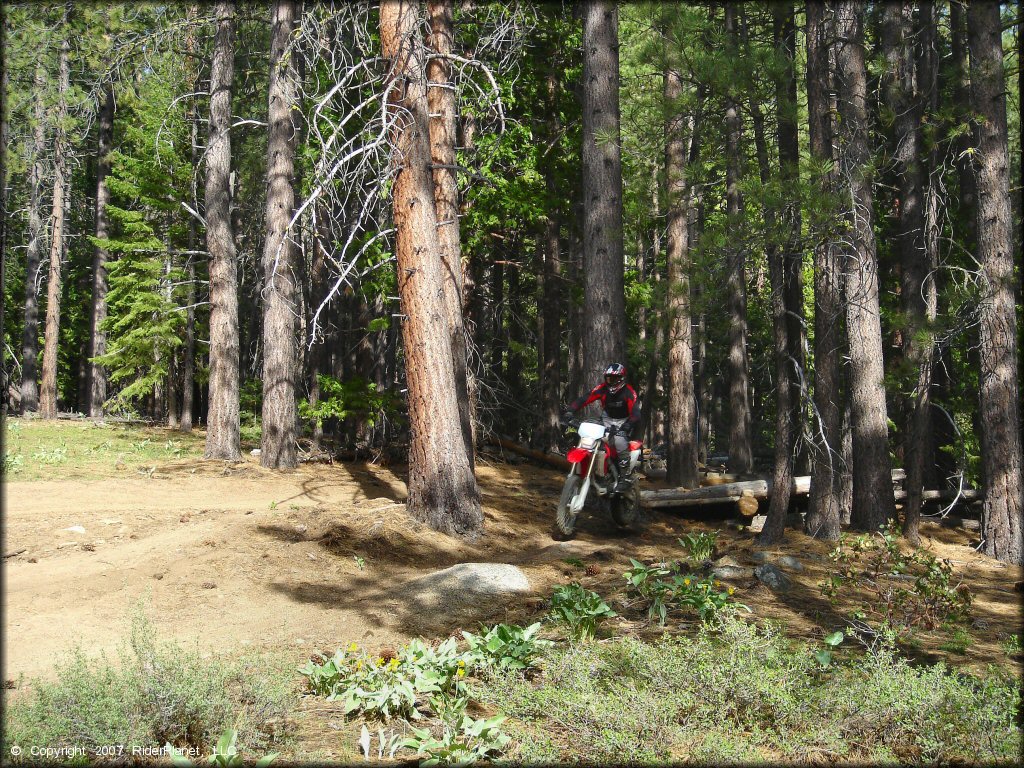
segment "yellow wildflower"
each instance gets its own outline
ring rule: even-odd
[[[349,652],[353,653],[357,652],[358,648],[357,644],[353,641],[348,648]]]
[[[362,670],[361,669],[363,665],[363,661],[362,660],[358,660],[356,664],[356,671]]]
[[[383,665],[384,661],[383,657],[379,656],[375,659],[375,666],[379,667]]]
[[[732,587],[729,587],[727,591],[729,595],[732,595],[735,591],[736,590]]]
[[[393,657],[389,663],[389,669],[392,671],[396,670],[399,666],[399,660]]]
[[[465,662],[463,659],[459,659],[457,665],[459,668],[465,667]]]
[[[460,667],[457,671],[457,678],[461,678],[465,676],[465,671],[464,667]]]
[[[684,578],[683,583],[685,586],[689,586],[691,582],[692,581],[688,578]]]

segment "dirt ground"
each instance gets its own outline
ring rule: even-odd
[[[648,561],[680,557],[677,536],[696,529],[721,529],[718,551],[748,566],[754,548],[751,535],[728,527],[711,510],[683,515],[652,512],[640,532],[622,532],[600,511],[585,511],[573,540],[558,541],[551,522],[562,479],[561,472],[481,456],[477,470],[486,518],[486,534],[473,545],[439,536],[405,516],[402,469],[366,464],[307,464],[288,472],[267,471],[248,455],[241,465],[191,459],[161,462],[151,474],[124,469],[90,481],[76,478],[5,483],[4,602],[4,679],[49,674],[55,659],[78,643],[91,652],[117,650],[131,607],[141,599],[160,636],[199,643],[204,652],[235,652],[246,648],[287,649],[298,660],[355,641],[366,647],[395,645],[417,635],[438,639],[461,628],[476,629],[478,621],[529,621],[540,617],[554,585],[576,580],[603,594],[621,614],[621,627],[643,632],[638,612],[624,602],[622,575],[632,557]],[[925,545],[952,563],[976,595],[970,644],[963,655],[937,649],[949,635],[923,633],[918,649],[925,656],[981,669],[989,662],[1007,662],[1001,644],[1021,629],[1020,568],[1006,566],[975,553],[969,532],[925,525]],[[759,618],[781,619],[793,636],[818,637],[844,625],[841,605],[833,608],[818,591],[830,546],[789,530],[780,552],[795,555],[804,565],[790,592],[777,596],[753,580],[737,583],[737,596]],[[407,581],[458,562],[508,562],[522,567],[535,591],[514,601],[447,613],[425,610],[407,596]]]

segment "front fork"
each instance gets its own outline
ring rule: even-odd
[[[586,474],[579,491],[570,503],[570,513],[577,514],[581,511],[588,493],[592,481],[594,464],[597,458],[598,451],[594,449],[591,453]],[[573,466],[570,474],[575,473],[577,469],[582,467],[582,463]]]

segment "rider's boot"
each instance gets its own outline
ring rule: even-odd
[[[629,472],[630,458],[629,453],[617,457],[616,461],[618,473],[618,478],[615,489],[618,492],[625,492],[632,484],[632,479]]]

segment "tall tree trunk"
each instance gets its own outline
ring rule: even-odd
[[[63,264],[66,250],[64,238],[66,198],[70,193],[68,182],[68,140],[64,126],[67,111],[66,97],[70,87],[70,45],[67,12],[62,23],[64,37],[61,44],[59,60],[59,93],[55,119],[56,123],[54,177],[49,271],[43,359],[40,392],[40,415],[44,418],[55,418],[57,414],[57,372],[61,303],[63,283]]]
[[[472,468],[475,462],[474,427],[468,384],[468,352],[463,310],[463,276],[459,224],[459,195],[455,167],[456,163],[457,111],[455,84],[452,80],[450,61],[444,57],[452,55],[455,34],[454,29],[452,0],[428,0],[426,5],[430,34],[430,46],[438,55],[428,57],[426,69],[428,84],[427,97],[430,116],[430,142],[439,244],[444,268],[444,299],[448,311],[459,417],[466,452]]]
[[[432,179],[424,53],[417,41],[419,3],[408,0],[383,0],[380,7],[380,27],[383,52],[391,67],[389,115],[395,121],[394,138],[402,164],[393,186],[398,284],[402,308],[411,437],[410,442],[407,510],[413,517],[444,533],[475,537],[484,529],[479,493],[462,436],[456,390],[448,310],[443,287],[445,276],[439,241]]]
[[[101,241],[109,237],[109,217],[106,209],[110,199],[110,192],[105,179],[110,171],[110,153],[112,149],[115,102],[112,82],[105,86],[103,99],[99,112],[95,222],[95,237]],[[92,285],[92,310],[90,324],[90,358],[96,358],[106,353],[106,331],[101,327],[107,315],[107,261],[110,255],[102,245],[96,245],[94,251]],[[93,361],[91,365],[88,412],[94,419],[104,416],[104,404],[107,398],[107,383],[106,370],[103,365]]]
[[[182,372],[182,403],[179,431],[186,434],[191,433],[193,425],[193,403],[195,384],[195,306],[196,302],[195,275],[195,262],[198,239],[195,217],[190,215],[188,219],[188,253],[185,266],[186,296],[186,317]],[[198,135],[198,117],[194,99],[190,104],[187,111],[190,139],[190,165],[194,170],[199,168]],[[186,34],[186,48],[187,64],[192,90],[197,90],[196,83],[197,78],[194,60],[195,50],[195,34],[191,25]],[[199,13],[198,6],[193,5],[188,8],[187,17],[189,22],[194,22]]]
[[[29,213],[29,239],[26,251],[25,302],[22,348],[22,376],[20,388],[20,412],[24,414],[37,411],[39,406],[39,394],[37,377],[38,367],[38,301],[40,256],[43,245],[44,227],[42,211],[45,168],[44,156],[46,149],[46,108],[42,98],[36,98],[34,104],[33,137]],[[36,93],[43,94],[47,86],[47,73],[43,63],[40,59],[36,64],[33,83]]]
[[[678,108],[683,92],[681,73],[666,63],[663,90],[665,116],[665,152],[667,203],[666,255],[668,270],[668,375],[669,402],[667,472],[667,481],[676,486],[694,488],[698,486],[697,432],[693,372],[690,274],[692,267],[689,252],[689,191],[685,173],[687,157],[685,133],[689,132],[691,141],[695,141],[695,122],[692,117],[688,122]]]
[[[840,380],[842,311],[841,269],[838,252],[830,232],[815,232],[814,263],[814,354],[815,372],[813,401],[818,423],[815,435],[806,529],[812,537],[836,541],[840,535],[839,476],[841,466],[842,424]],[[815,164],[833,164],[833,134],[829,95],[829,42],[831,35],[824,17],[825,6],[815,0],[808,0],[806,7],[807,87],[810,152]],[[834,196],[836,179],[832,169],[819,176],[824,199]]]
[[[751,418],[748,357],[747,352],[747,306],[744,249],[731,234],[732,241],[728,249],[728,271],[727,282],[729,330],[728,372],[730,413],[729,460],[731,471],[740,474],[749,473],[752,469]],[[742,124],[736,101],[731,94],[726,96],[726,149],[727,211],[730,233],[735,233],[740,223],[742,204],[740,189],[741,163],[740,147]],[[734,1],[725,2],[725,30],[730,51],[738,51]]]
[[[915,36],[913,3],[899,2],[885,6],[883,12],[883,50],[887,62],[886,101],[895,118],[895,158],[899,200],[897,231],[901,262],[901,306],[907,324],[903,330],[903,358],[915,372],[915,391],[903,408],[906,414],[904,461],[907,475],[904,485],[908,495],[904,504],[903,534],[915,545],[920,541],[918,530],[927,461],[932,443],[929,408],[933,351],[930,322],[935,319],[936,297],[931,257],[936,251],[928,246],[926,220],[935,225],[935,192],[932,184],[927,199],[925,166],[928,160],[921,131],[925,83],[919,83],[913,43]],[[925,57],[934,57],[934,3],[928,2],[921,6],[922,22],[921,48]],[[928,76],[934,67],[923,67],[922,75]],[[931,216],[925,207],[931,198]],[[930,90],[934,93],[935,83],[931,81]]]
[[[270,66],[268,93],[268,111],[269,127],[267,157],[268,184],[265,215],[266,235],[262,264],[264,277],[263,306],[263,387],[260,466],[275,469],[296,467],[298,358],[297,321],[299,311],[295,235],[287,231],[295,210],[295,153],[300,127],[296,118],[298,111],[298,93],[297,52],[287,50],[301,14],[296,0],[275,0],[272,10]]]
[[[983,552],[1005,562],[1024,563],[1022,457],[1019,380],[1015,307],[1014,249],[1009,182],[1007,120],[999,3],[970,2],[967,12],[972,111],[978,116],[976,160],[978,200],[977,225],[978,244],[977,257],[982,269],[983,296],[980,307],[980,406],[982,457],[985,494],[982,522]]]
[[[843,183],[848,186],[852,209],[847,213],[851,226],[845,273],[848,342],[850,347],[850,392],[852,408],[853,450],[853,504],[850,523],[860,530],[874,531],[896,515],[887,438],[887,425],[879,299],[879,279],[872,206],[872,160],[868,141],[867,90],[863,27],[863,6],[857,2],[842,0],[837,5],[837,90],[839,95],[840,135],[841,150],[839,168]]]
[[[561,316],[563,309],[561,296],[560,225],[561,221],[555,173],[555,163],[553,149],[543,165],[547,198],[547,209],[543,224],[542,269],[538,276],[541,281],[538,299],[540,303],[538,315],[541,321],[540,360],[541,407],[542,411],[540,429],[543,450],[557,451],[559,428],[558,422],[561,388]],[[554,146],[562,131],[558,109],[559,83],[557,75],[552,66],[546,73],[545,103],[547,114],[546,128],[550,145]]]
[[[207,169],[205,187],[206,233],[210,280],[210,357],[209,398],[205,458],[240,461],[239,366],[239,332],[237,258],[231,216],[231,140],[230,135],[232,90],[234,70],[234,26],[235,6],[233,0],[221,0],[216,7],[217,28],[211,68],[209,132],[207,144]]]
[[[583,343],[583,373],[585,385],[601,381],[604,367],[613,362],[626,362],[621,159],[619,93],[618,13],[615,0],[585,0],[582,5],[583,23],[583,147],[582,154],[584,209],[583,246],[584,292]]]

